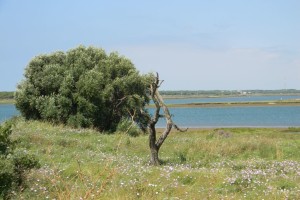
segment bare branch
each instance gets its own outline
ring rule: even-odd
[[[159,103],[162,108],[163,108],[164,112],[165,115],[164,115],[167,122],[167,126],[164,132],[159,138],[156,143],[156,145],[159,149],[169,134],[173,126],[178,130],[180,131],[184,131],[185,130],[181,129],[175,124],[174,123],[172,119],[172,115],[170,113],[168,108],[165,104],[162,97],[161,96],[158,91],[156,91],[155,96],[155,97]]]
[[[124,96],[123,98],[117,100],[120,101],[115,107],[117,108],[127,97],[128,96]]]
[[[164,81],[163,79],[162,82],[161,80],[158,86],[158,88],[161,86]]]
[[[136,111],[135,109],[133,114],[131,114],[131,113],[127,108],[127,111],[131,117],[132,122],[130,126],[129,126],[125,132],[127,134],[134,124],[135,114],[136,116]]]
[[[135,108],[133,114],[132,115],[129,109],[127,109],[127,111],[131,117],[132,121],[134,121],[136,113],[136,112]]]
[[[189,129],[188,128],[184,129],[179,128],[176,124],[173,124],[174,128],[179,131],[181,132],[185,132]]]
[[[156,75],[155,79],[151,85],[150,83],[150,91],[151,97],[155,105],[155,113],[154,115],[149,122],[149,145],[151,152],[151,163],[154,165],[159,165],[160,163],[158,157],[158,153],[161,146],[170,133],[173,126],[178,130],[181,131],[186,131],[187,129],[186,130],[180,129],[177,125],[173,123],[172,119],[172,115],[170,113],[168,108],[165,104],[158,90],[158,89],[161,85],[164,82],[159,80],[159,76],[157,72]],[[166,120],[167,121],[166,128],[157,141],[156,140],[156,131],[155,126],[158,121],[158,119],[163,116]],[[160,115],[159,113],[161,108],[163,108],[164,114],[165,115]]]
[[[159,102],[155,96],[155,95],[157,91],[157,85],[159,82],[158,78],[158,74],[157,72],[157,77],[156,77],[154,82],[150,85],[150,92],[151,96],[156,108],[155,111],[153,118],[151,119],[151,123],[155,125],[157,123],[160,116],[159,114],[160,110],[160,106],[161,107]]]

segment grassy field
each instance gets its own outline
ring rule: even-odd
[[[13,130],[13,138],[19,141],[19,148],[23,149],[38,156],[42,167],[29,173],[27,177],[27,188],[21,193],[16,193],[15,199],[169,199],[300,199],[300,128],[278,129],[269,129],[247,128],[191,130],[184,133],[172,132],[161,149],[160,154],[163,164],[157,167],[149,166],[149,152],[147,135],[132,137],[122,133],[112,134],[99,133],[93,130],[73,129],[62,126],[54,126],[48,123],[19,120]]]

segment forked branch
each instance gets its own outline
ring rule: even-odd
[[[161,146],[162,145],[172,129],[173,125],[176,130],[183,132],[188,130],[186,129],[181,129],[174,123],[172,119],[172,115],[170,113],[168,108],[164,102],[164,101],[158,90],[163,81],[161,81],[160,82],[158,72],[153,82],[150,86],[150,94],[153,101],[155,105],[155,110],[154,115],[151,119],[149,123],[149,145],[151,152],[151,164],[155,165],[159,165],[160,163],[158,157],[158,152]],[[167,123],[164,131],[157,141],[156,140],[156,129],[155,127],[158,120],[161,115],[159,114],[162,107],[163,109],[165,118]]]

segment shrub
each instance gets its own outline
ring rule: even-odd
[[[31,169],[35,168],[39,168],[40,166],[38,159],[33,155],[27,153],[26,150],[18,150],[13,153],[11,160],[13,164],[14,174],[14,180],[17,184],[18,186],[22,186],[25,179],[26,172]]]
[[[0,155],[7,155],[12,149],[14,145],[15,144],[11,141],[10,136],[12,132],[11,127],[12,129],[12,121],[8,121],[2,125],[0,125]]]
[[[130,136],[135,137],[139,135],[140,135],[141,132],[138,126],[132,121],[126,118],[122,118],[122,119],[119,123],[117,127],[117,130],[115,131],[128,134]]]
[[[0,156],[0,197],[2,197],[5,199],[7,199],[10,189],[11,190],[14,179],[13,165],[11,161],[2,156]]]
[[[18,85],[15,95],[16,107],[26,119],[33,119],[44,120],[56,123],[61,123],[70,125],[74,127],[92,127],[104,131],[115,131],[122,117],[129,117],[135,115],[137,124],[143,122],[141,113],[145,112],[145,105],[149,102],[148,91],[149,76],[140,75],[130,60],[115,53],[106,54],[104,50],[92,47],[80,46],[67,52],[57,52],[46,55],[40,55],[31,60],[25,70],[25,80]]]
[[[11,120],[6,122],[2,125],[0,125],[0,148],[1,146],[0,153],[0,197],[3,197],[5,199],[10,199],[10,192],[14,189],[25,187],[24,184],[26,172],[33,168],[40,167],[38,160],[35,156],[28,154],[26,150],[15,150],[16,144],[10,137],[12,132],[13,120]]]

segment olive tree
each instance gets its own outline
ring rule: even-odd
[[[140,126],[145,127],[145,120],[141,119],[142,113],[146,112],[145,106],[149,101],[148,89],[149,76],[140,75],[130,60],[115,53],[106,54],[104,50],[97,48],[80,46],[65,52],[59,51],[55,53],[40,55],[31,60],[25,70],[25,79],[18,86],[15,95],[16,103],[16,107],[26,119],[35,119],[67,124],[77,127],[93,127],[102,130],[115,130],[122,118],[133,118]]]

